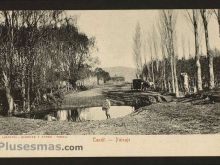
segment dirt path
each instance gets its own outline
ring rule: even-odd
[[[75,93],[71,93],[66,95],[65,98],[81,97],[91,97],[98,96],[102,95],[102,88],[100,87],[95,87],[97,88],[90,89],[88,90]]]
[[[72,93],[66,95],[63,102],[62,107],[70,107],[74,106],[79,107],[101,106],[105,97],[102,92],[103,90],[101,86],[95,88],[87,90],[87,91],[76,92],[72,92]]]
[[[53,121],[51,122],[40,120],[28,119],[12,117],[0,117],[0,126],[1,124],[0,134],[8,135],[25,134],[44,134],[53,135],[57,134],[74,135],[103,134],[107,135],[128,134],[140,134],[144,135],[163,134],[211,134],[220,133],[220,103],[210,104],[195,104],[189,100],[185,102],[184,100],[180,102],[158,103],[140,108],[138,111],[120,118],[96,121],[72,122]],[[101,105],[104,98],[105,100],[105,96],[102,92],[104,91],[113,90],[119,91],[114,87],[109,86],[105,87],[100,87],[78,93],[71,93],[66,96],[66,103],[74,105],[86,105],[93,106]]]
[[[124,85],[120,86],[114,85],[105,85],[103,86],[98,86],[95,88],[84,91],[78,92],[73,92],[66,95],[64,100],[63,103],[63,107],[67,107],[76,106],[80,107],[84,106],[88,107],[88,106],[92,107],[93,106],[101,106],[103,102],[106,98],[110,98],[111,100],[112,105],[119,105],[120,101],[118,99],[118,95],[116,94],[112,94],[114,95],[113,97],[109,97],[108,92],[116,90],[117,91],[122,91],[123,94],[123,91],[128,90],[129,87],[130,89],[130,85]]]

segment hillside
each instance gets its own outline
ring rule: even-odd
[[[102,68],[106,71],[109,72],[109,73],[111,77],[116,76],[121,76],[125,77],[125,79],[126,81],[131,82],[133,78],[134,79],[136,77],[135,72],[135,68],[125,67],[119,66],[117,67],[110,67]]]

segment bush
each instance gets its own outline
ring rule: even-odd
[[[64,98],[64,95],[62,91],[60,90],[58,90],[53,93],[48,93],[47,95],[47,99],[46,103],[50,105],[51,106],[60,106],[61,105]]]

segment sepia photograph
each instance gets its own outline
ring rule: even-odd
[[[220,134],[220,128],[220,9],[168,9],[150,10],[145,10],[4,10],[0,11],[0,135],[179,135],[202,134]]]

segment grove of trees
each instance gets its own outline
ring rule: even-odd
[[[86,34],[79,32],[77,25],[77,18],[73,17],[67,16],[65,12],[57,10],[56,11],[26,10],[17,10],[9,11],[5,10],[0,12],[0,89],[1,95],[5,95],[5,103],[3,100],[3,110],[7,115],[11,115],[15,110],[15,104],[25,111],[31,111],[32,107],[40,104],[43,100],[42,96],[46,93],[48,89],[52,90],[53,84],[56,80],[62,80],[69,81],[74,88],[77,80],[87,76],[87,71],[91,69],[96,60],[91,57],[91,53],[94,49],[95,45],[95,38],[89,38]]]
[[[184,89],[182,74],[180,73],[186,73],[189,77],[189,81],[190,91],[196,93],[205,90],[212,90],[219,85],[220,80],[219,77],[220,71],[219,73],[220,65],[219,67],[220,54],[217,48],[211,50],[210,41],[211,39],[209,33],[209,20],[214,17],[217,22],[220,30],[220,10],[198,9],[194,9],[192,10],[158,10],[158,18],[154,20],[153,27],[147,33],[140,30],[142,28],[138,22],[137,24],[133,41],[134,45],[133,48],[134,60],[137,67],[137,74],[141,65],[141,74],[140,78],[153,82],[156,89],[168,92],[173,93],[178,97]],[[181,41],[181,47],[183,55],[184,56],[180,57],[177,50],[177,40],[180,35],[177,35],[176,24],[180,15],[187,20],[187,25],[191,31],[190,35],[193,36],[194,40],[193,44],[188,44],[188,56],[186,50],[187,42],[183,35]],[[202,53],[201,48],[202,50],[201,41],[204,40],[206,51]],[[192,47],[195,50],[193,55],[191,52]],[[150,60],[146,62],[146,57]]]

